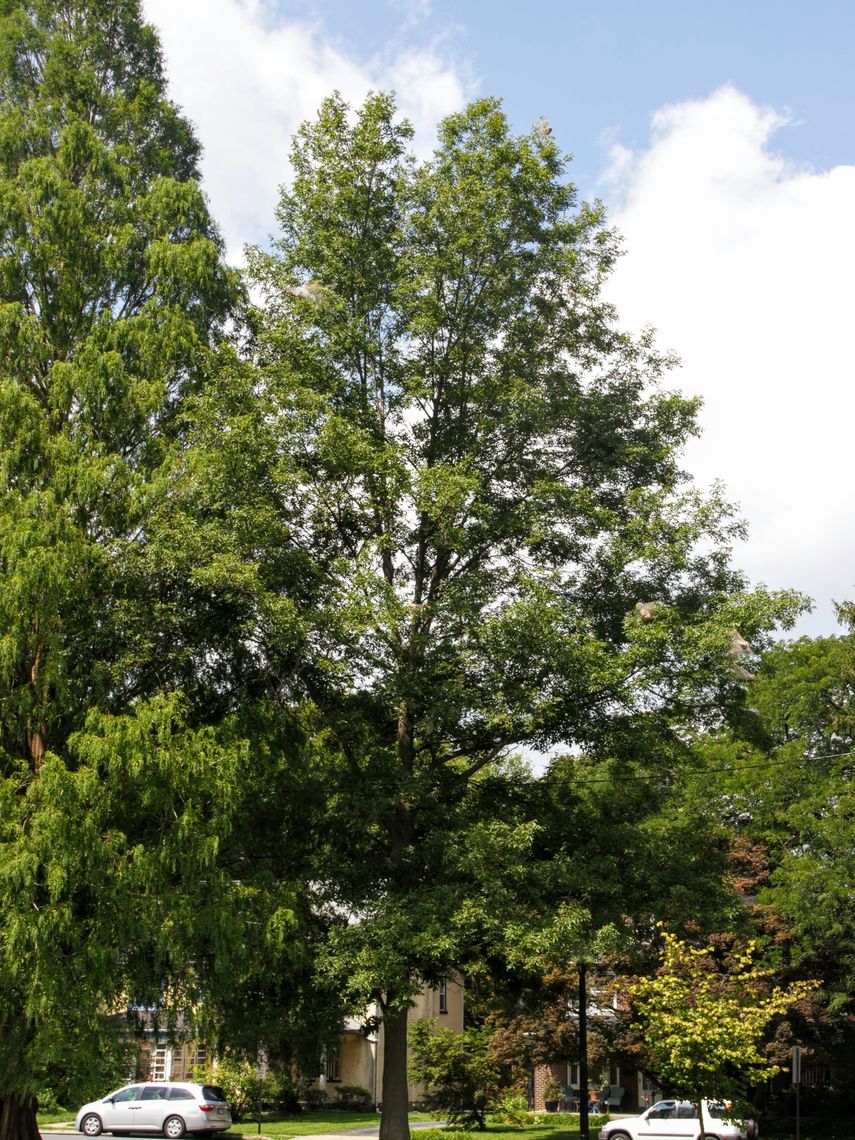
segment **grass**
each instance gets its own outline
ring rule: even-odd
[[[521,1127],[492,1123],[482,1132],[443,1129],[439,1127],[412,1132],[413,1140],[537,1140],[579,1140],[579,1119],[577,1114],[537,1114],[531,1124]],[[331,1133],[346,1134],[348,1130],[379,1125],[380,1116],[373,1113],[352,1113],[337,1111],[312,1110],[298,1116],[273,1120],[262,1119],[261,1133],[263,1137],[283,1138]],[[802,1129],[801,1140],[852,1140],[852,1129],[847,1120],[842,1130],[818,1126],[816,1121],[811,1121],[807,1128]],[[223,1139],[244,1136],[249,1140],[257,1138],[257,1124],[253,1122],[242,1122],[233,1126]],[[596,1140],[599,1129],[607,1119],[592,1117],[588,1123],[592,1140]],[[793,1140],[789,1136],[775,1135],[770,1128],[764,1134],[767,1140]],[[410,1120],[431,1120],[431,1115],[423,1113],[410,1113]]]
[[[477,1140],[480,1136],[487,1140],[579,1140],[579,1129],[578,1116],[565,1115],[556,1120],[554,1116],[544,1117],[538,1114],[532,1123],[523,1127],[496,1123],[488,1123],[486,1130],[463,1133],[459,1130],[431,1129],[414,1133],[415,1140],[461,1140],[461,1136],[465,1136],[468,1140]],[[593,1138],[605,1121],[597,1122],[591,1121],[589,1131]]]
[[[488,1140],[579,1140],[578,1116],[570,1114],[552,1114],[548,1117],[538,1115],[533,1123],[523,1128],[500,1124],[488,1124],[485,1132],[443,1129],[439,1127],[413,1132],[414,1140],[477,1140],[480,1136]],[[312,1110],[293,1117],[274,1119],[262,1118],[261,1135],[265,1137],[282,1137],[307,1136],[328,1133],[346,1133],[350,1130],[380,1125],[380,1114],[337,1111]],[[232,1126],[226,1136],[244,1136],[249,1140],[258,1135],[258,1124],[253,1121],[243,1121]],[[437,1117],[426,1113],[410,1113],[410,1121],[429,1121]],[[591,1121],[590,1133],[593,1137],[606,1118],[597,1122]]]
[[[37,1115],[37,1122],[40,1127],[47,1125],[69,1122],[74,1122],[76,1114],[75,1109],[65,1109],[60,1107],[54,1111],[48,1112],[39,1111]]]
[[[379,1126],[380,1115],[373,1112],[361,1112],[342,1110],[312,1109],[295,1116],[283,1117],[272,1117],[268,1114],[262,1114],[261,1135],[269,1137],[281,1137],[304,1136],[332,1133],[345,1133],[350,1130]],[[258,1134],[258,1123],[254,1120],[246,1120],[233,1124],[227,1136],[243,1135],[250,1139]],[[432,1114],[413,1112],[409,1117],[411,1121],[428,1121],[437,1119]]]
[[[380,1120],[379,1114],[372,1112],[310,1110],[295,1116],[271,1118],[269,1114],[263,1112],[261,1122],[261,1135],[272,1137],[283,1137],[345,1132],[349,1129],[377,1126]],[[258,1125],[255,1120],[243,1120],[232,1125],[227,1135],[244,1135],[248,1137],[257,1135]]]

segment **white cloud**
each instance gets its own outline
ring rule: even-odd
[[[171,94],[193,122],[204,147],[203,175],[214,213],[223,229],[231,260],[240,262],[243,244],[264,241],[275,228],[273,212],[278,198],[278,188],[287,178],[291,135],[302,121],[313,116],[324,97],[338,88],[349,101],[359,104],[370,89],[397,89],[402,112],[412,121],[423,144],[430,150],[436,120],[467,102],[467,80],[431,46],[400,41],[367,62],[347,56],[327,38],[321,25],[290,22],[277,16],[274,5],[253,0],[144,0],[145,16],[158,27],[164,49]]]
[[[679,353],[683,366],[674,381],[683,391],[703,395],[702,439],[689,447],[688,464],[704,484],[720,477],[750,523],[751,538],[736,556],[754,580],[801,589],[818,599],[817,614],[799,628],[812,632],[834,630],[830,600],[855,596],[855,529],[852,525],[853,485],[850,454],[855,416],[855,356],[851,337],[855,252],[855,165],[819,172],[797,168],[771,147],[789,121],[784,115],[760,107],[729,86],[702,100],[664,108],[654,115],[649,146],[637,154],[615,146],[603,186],[613,203],[611,219],[624,236],[626,249],[610,288],[628,326],[656,325],[660,344]]]

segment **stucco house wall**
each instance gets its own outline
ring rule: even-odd
[[[338,1064],[328,1065],[320,1083],[327,1093],[328,1102],[335,1103],[337,1086],[357,1086],[367,1089],[374,1104],[380,1104],[383,1075],[383,1028],[379,1008],[367,1010],[364,1020],[350,1019],[340,1040],[337,1057],[333,1059]],[[450,1028],[456,1032],[462,1032],[464,1012],[464,985],[461,977],[455,975],[437,987],[424,987],[416,997],[408,1016],[408,1025],[424,1019],[435,1020],[439,1026]],[[419,1103],[425,1092],[418,1082],[410,1082],[409,1099],[411,1104]],[[362,1026],[378,1024],[378,1029],[365,1032]]]

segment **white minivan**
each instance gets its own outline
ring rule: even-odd
[[[700,1136],[700,1124],[694,1104],[678,1100],[664,1100],[658,1102],[638,1116],[612,1119],[604,1125],[600,1132],[601,1140],[697,1140]],[[729,1114],[728,1106],[719,1101],[704,1101],[702,1106],[704,1114],[704,1140],[755,1140],[757,1133],[756,1122],[735,1120]]]
[[[76,1129],[89,1137],[97,1137],[101,1132],[126,1133],[162,1133],[170,1140],[179,1140],[186,1133],[211,1133],[228,1128],[232,1123],[229,1105],[220,1087],[188,1082],[147,1082],[124,1086],[100,1100],[84,1105],[76,1115]]]

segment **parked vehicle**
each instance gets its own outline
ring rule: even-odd
[[[75,1127],[87,1137],[96,1137],[102,1132],[123,1133],[162,1133],[170,1140],[178,1140],[187,1133],[210,1133],[227,1129],[232,1123],[230,1107],[221,1089],[217,1086],[183,1082],[149,1082],[124,1086],[100,1100],[84,1105],[77,1114]]]
[[[655,1104],[639,1116],[619,1118],[606,1122],[600,1133],[601,1140],[697,1140],[700,1136],[700,1126],[695,1105],[687,1101],[663,1100]],[[708,1140],[756,1140],[757,1126],[755,1120],[743,1121],[733,1119],[729,1114],[729,1106],[721,1102],[703,1101],[704,1122],[704,1137]]]

